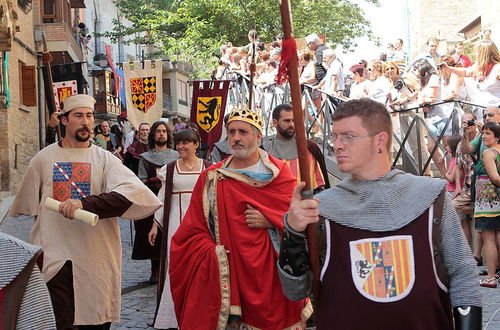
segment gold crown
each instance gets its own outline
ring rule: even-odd
[[[261,115],[257,112],[249,110],[247,106],[242,108],[233,108],[229,116],[227,123],[228,124],[233,121],[242,121],[246,122],[255,127],[261,132],[263,128],[263,121]]]

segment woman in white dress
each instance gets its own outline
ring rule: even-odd
[[[168,275],[168,260],[171,238],[179,226],[186,211],[189,205],[192,191],[201,172],[212,163],[196,157],[196,151],[200,144],[200,138],[198,133],[192,129],[185,129],[178,132],[174,135],[174,140],[175,146],[180,158],[166,165],[161,168],[158,176],[162,182],[162,186],[158,196],[164,203],[164,207],[159,209],[155,214],[154,218],[154,222],[149,234],[149,241],[154,243],[158,232],[158,226],[161,230],[161,253],[160,280],[158,284],[157,309],[154,325],[155,328],[164,329],[177,329],[178,326],[174,309],[170,288],[170,283]]]

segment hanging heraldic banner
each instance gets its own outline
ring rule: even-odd
[[[148,60],[144,62],[144,68],[140,62],[129,62],[123,64],[123,69],[125,80],[125,88],[127,115],[129,122],[137,129],[140,124],[145,122],[151,124],[157,121],[161,118],[163,110],[162,89],[162,61],[152,61]]]
[[[56,82],[52,84],[54,97],[55,102],[57,111],[61,111],[60,106],[61,102],[63,102],[65,98],[66,98],[74,94],[77,94],[77,81],[75,80],[70,80],[72,81],[68,81]]]
[[[230,80],[195,80],[193,83],[193,93],[191,111],[190,121],[197,125],[202,144],[208,145],[210,152],[215,143],[219,141],[222,133],[223,122],[225,111],[227,96],[229,88]]]

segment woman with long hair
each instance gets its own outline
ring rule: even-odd
[[[196,152],[200,144],[200,137],[197,131],[188,128],[177,132],[174,136],[174,144],[180,158],[162,167],[159,172],[158,176],[163,183],[158,196],[164,203],[164,207],[159,209],[154,216],[154,222],[148,236],[150,244],[154,245],[158,231],[159,226],[161,229],[161,248],[160,273],[157,297],[161,297],[157,303],[157,311],[154,324],[155,328],[166,329],[173,328],[177,329],[177,325],[172,298],[170,290],[170,283],[168,275],[168,259],[171,239],[178,227],[189,205],[192,191],[197,180],[202,171],[212,164],[196,156]]]
[[[400,75],[399,68],[395,62],[387,62],[384,66],[384,74],[392,82],[392,88],[389,97],[389,107],[396,112],[399,119],[398,123],[393,123],[394,127],[399,123],[401,138],[402,142],[407,135],[407,141],[412,153],[415,165],[420,169],[429,157],[429,153],[425,147],[425,133],[422,125],[413,125],[411,132],[410,129],[411,124],[417,115],[421,121],[425,119],[414,110],[406,110],[406,109],[418,107],[418,91],[420,87],[420,83],[414,74],[409,71]],[[422,174],[430,176],[430,166]],[[403,158],[403,165],[405,169],[411,169],[411,167],[406,167],[406,158]],[[417,134],[417,127],[421,133]]]
[[[435,69],[427,59],[423,58],[414,62],[411,68],[411,72],[415,75],[419,82],[418,97],[418,104],[423,107],[423,110],[426,115],[427,123],[429,128],[428,151],[430,152],[434,149],[435,143],[434,139],[442,134],[444,139],[451,134],[451,120],[446,129],[446,125],[451,114],[447,108],[440,105],[428,105],[441,102],[440,80]],[[432,157],[441,174],[444,176],[446,172],[444,161],[437,151]]]
[[[452,72],[449,68],[452,67],[460,67],[460,64],[455,61],[451,55],[445,55],[440,58],[441,63],[446,62],[447,66],[438,65],[439,73],[441,80],[441,98],[443,101],[454,100],[465,100],[467,96],[466,88],[465,87],[464,78]],[[454,106],[454,102],[450,102],[442,105],[444,107],[449,109],[445,111],[452,113]]]
[[[483,241],[483,249],[487,266],[487,277],[480,281],[480,286],[495,288],[497,287],[497,281],[495,275],[498,264],[498,245],[500,241],[500,177],[499,173],[500,169],[500,124],[493,122],[487,122],[482,129],[482,140],[484,145],[488,148],[483,153],[484,171],[477,171],[475,208],[474,210],[475,226],[476,230],[481,230]]]
[[[500,53],[494,42],[486,40],[482,40],[476,47],[476,62],[471,66],[467,68],[463,68],[451,67],[447,64],[443,64],[444,67],[448,67],[453,73],[463,77],[473,77],[480,92],[472,97],[472,102],[485,106],[495,105],[496,106],[500,104]]]

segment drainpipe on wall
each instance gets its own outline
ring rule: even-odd
[[[37,96],[38,102],[39,130],[39,139],[40,151],[45,145],[45,139],[46,127],[45,118],[44,101],[42,85],[42,80],[41,55],[40,52],[37,56],[38,67],[37,82],[37,90],[38,94]]]

